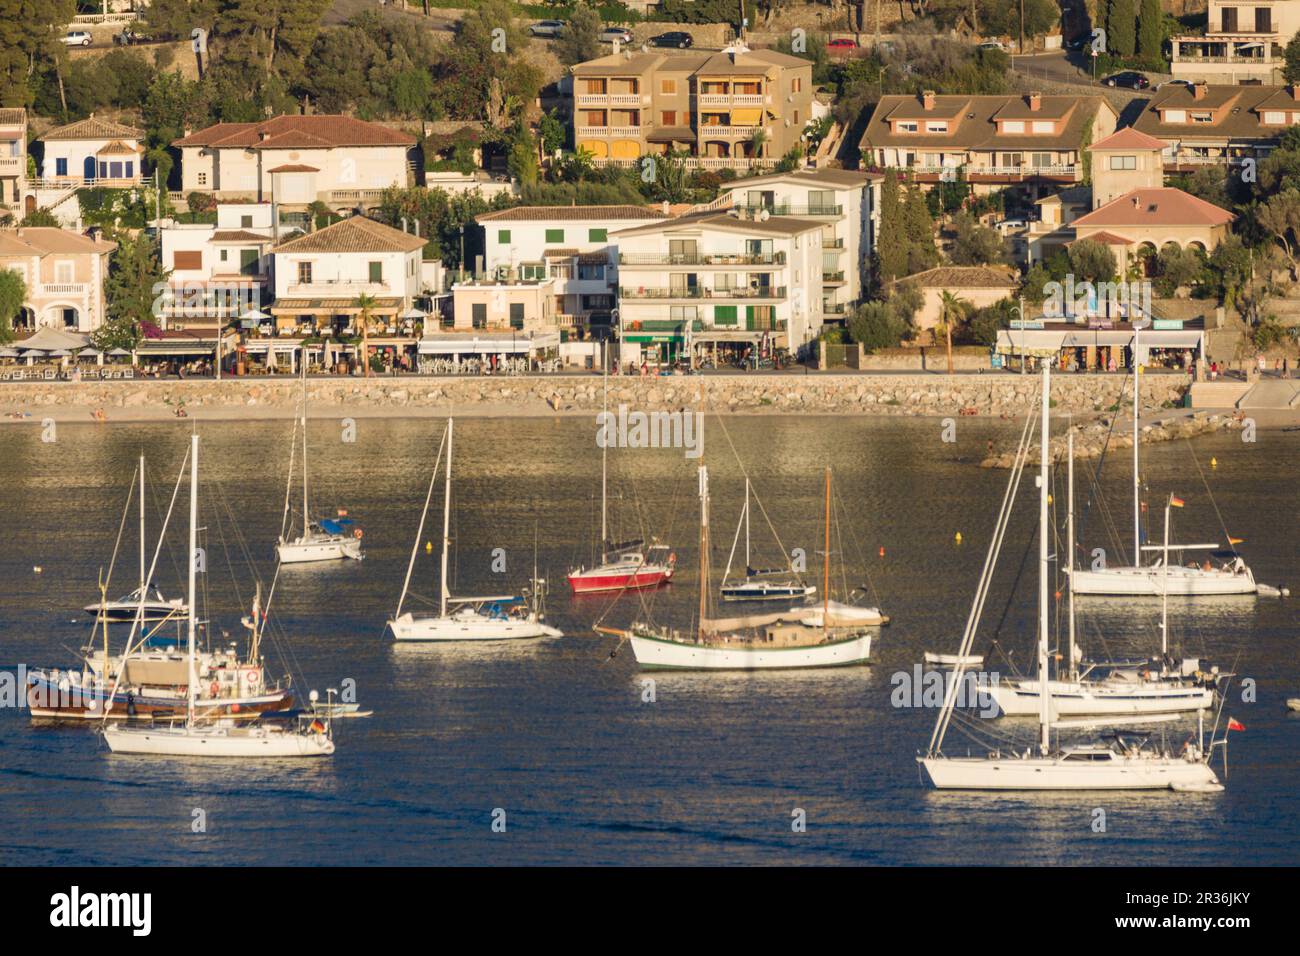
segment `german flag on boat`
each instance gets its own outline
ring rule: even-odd
[[[1171,506],[1180,508],[1184,507],[1184,500],[1179,497],[1171,495],[1169,502]]]

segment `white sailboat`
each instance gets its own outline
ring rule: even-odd
[[[747,476],[745,482],[745,500],[721,586],[721,596],[724,601],[766,601],[787,600],[807,597],[816,593],[816,587],[802,581],[792,567],[772,569],[755,569],[752,565],[750,516],[751,510],[751,485]],[[735,558],[742,527],[744,532],[744,577],[736,580],[731,579],[732,564]]]
[[[626,631],[597,626],[595,630],[630,640],[635,658],[642,669],[753,670],[819,668],[865,664],[869,662],[872,634],[865,626],[837,626],[829,614],[823,614],[823,624],[815,627],[799,620],[807,611],[806,607],[781,612],[726,619],[709,618],[710,575],[709,570],[709,495],[707,466],[698,467],[701,516],[700,552],[699,613],[696,627],[686,631],[636,622]],[[830,516],[830,469],[826,473],[826,548],[824,554],[824,595],[829,590]]]
[[[291,441],[290,460],[281,533],[276,546],[277,557],[281,564],[296,564],[347,559],[361,560],[364,556],[361,549],[362,531],[347,517],[312,520],[309,506],[306,365],[304,360],[303,375],[301,427],[302,431],[302,533],[295,537],[290,537],[290,501],[296,441]]]
[[[1142,323],[1134,321],[1132,349],[1134,367],[1132,416],[1133,420],[1133,564],[1110,566],[1097,569],[1071,568],[1070,573],[1074,594],[1090,595],[1159,596],[1166,593],[1178,596],[1256,594],[1258,588],[1250,568],[1235,550],[1231,539],[1226,547],[1217,543],[1172,545],[1164,549],[1166,557],[1158,563],[1142,564],[1142,553],[1163,550],[1158,546],[1141,545],[1140,398],[1139,335]],[[1168,567],[1168,551],[1180,554],[1187,552],[1210,552],[1204,562]]]
[[[527,639],[562,636],[562,632],[544,623],[544,599],[546,582],[534,573],[530,588],[524,596],[502,595],[479,597],[454,597],[449,594],[448,561],[450,537],[451,485],[454,421],[449,417],[444,437],[446,454],[439,608],[437,615],[419,615],[403,610],[437,475],[435,467],[419,524],[402,592],[394,616],[386,623],[397,641],[441,642]]]
[[[1063,676],[1059,666],[1057,679],[1047,681],[1053,711],[1061,716],[1168,714],[1192,713],[1213,707],[1218,673],[1202,674],[1199,660],[1185,660],[1175,665],[1168,653],[1168,590],[1162,588],[1161,655],[1157,660],[1124,666],[1088,664],[1080,671],[1076,638],[1073,584],[1067,584],[1068,647]],[[987,690],[1005,716],[1032,715],[1040,710],[1041,683],[1037,678],[1001,680]],[[1073,431],[1067,439],[1067,573],[1074,565],[1074,508]],[[1165,541],[1168,545],[1169,507],[1167,503],[1165,519]]]
[[[943,752],[943,741],[952,720],[965,666],[957,664],[925,755],[916,758],[928,782],[937,789],[1006,790],[1113,790],[1158,789],[1205,792],[1223,789],[1209,765],[1202,738],[1187,743],[1178,755],[1148,742],[1116,733],[1105,742],[1053,748],[1050,731],[1098,726],[1096,721],[1060,721],[1052,710],[1053,694],[1039,694],[1039,738],[1037,747],[1013,753],[994,748],[984,756],[951,757]],[[1042,374],[1039,491],[1038,673],[1043,681],[1049,675],[1049,586],[1052,566],[1049,551],[1049,453],[1050,371],[1045,365]],[[1023,437],[959,652],[962,657],[969,655],[995,562],[1030,446]],[[1109,718],[1108,724],[1160,721],[1168,718],[1148,716],[1141,718]]]
[[[149,726],[110,725],[104,728],[103,735],[113,753],[187,757],[305,757],[331,755],[335,748],[328,719],[313,718],[309,724],[294,728],[273,724],[241,724],[226,718],[203,718],[197,713],[196,596],[198,505],[199,437],[192,435],[190,470],[190,516],[188,556],[187,679],[185,720]]]

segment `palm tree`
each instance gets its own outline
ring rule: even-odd
[[[371,312],[378,304],[376,298],[363,292],[356,300],[356,305],[360,311],[359,315],[362,332],[362,361],[365,376],[370,378],[372,374],[368,344],[368,329]]]
[[[959,297],[953,292],[945,290],[941,294],[939,321],[936,330],[941,326],[946,339],[947,365],[947,372],[950,376],[954,371],[952,355],[952,327],[964,318],[970,306],[969,302]]]

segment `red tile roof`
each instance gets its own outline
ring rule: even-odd
[[[327,114],[303,116],[280,116],[258,123],[221,123],[174,141],[173,146],[205,146],[217,148],[283,149],[332,148],[346,146],[413,146],[416,140],[413,136],[384,126],[340,115]]]
[[[1092,150],[1125,149],[1135,149],[1164,150],[1165,142],[1131,127],[1126,127],[1117,131],[1113,134],[1092,145]]]
[[[1232,222],[1236,216],[1221,208],[1174,187],[1135,189],[1074,220],[1072,224],[1076,229],[1081,226],[1109,226],[1126,227],[1165,226],[1217,226]]]

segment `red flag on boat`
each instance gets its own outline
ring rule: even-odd
[[[1227,725],[1228,731],[1245,731],[1246,729],[1244,725],[1232,718],[1229,718]]]
[[[311,732],[316,733],[322,733],[325,729],[325,725],[318,719],[314,719],[310,725]]]
[[[347,517],[348,513],[347,509],[337,509],[337,517]]]
[[[1181,498],[1171,495],[1169,502],[1171,506],[1180,508],[1184,507],[1184,502]]]

